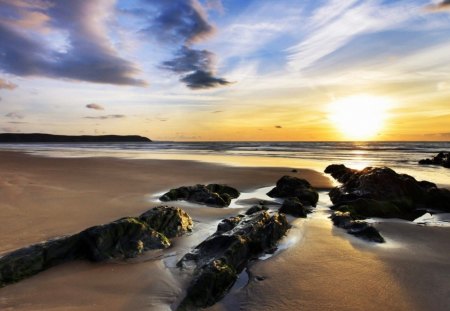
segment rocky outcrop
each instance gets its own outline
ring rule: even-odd
[[[4,133],[0,135],[0,143],[98,143],[104,142],[108,143],[123,142],[152,142],[149,138],[141,136],[135,135],[97,135],[93,136],[87,135],[76,136],[62,135],[57,135],[38,133]]]
[[[439,152],[437,155],[432,158],[423,159],[418,162],[419,164],[424,165],[437,165],[442,166],[446,168],[450,168],[450,152]]]
[[[166,248],[170,246],[170,242],[166,236],[157,230],[161,231],[172,237],[180,235],[192,229],[192,220],[185,212],[178,208],[168,207],[156,207],[138,217],[129,217],[120,219],[107,224],[92,227],[76,234],[47,241],[14,251],[0,258],[0,287],[24,279],[56,265],[76,259],[84,259],[96,262],[114,259],[123,259],[135,257],[148,250]]]
[[[281,213],[288,214],[297,217],[306,218],[308,213],[312,212],[311,211],[303,205],[297,197],[292,197],[294,198],[289,198],[285,199],[282,205],[279,209],[278,211]]]
[[[348,233],[369,241],[379,243],[384,243],[385,241],[376,228],[370,226],[367,222],[353,219],[353,218],[349,212],[343,212],[337,211],[332,213],[331,219],[334,225],[341,228],[345,229]]]
[[[285,215],[276,213],[270,214],[265,211],[259,211],[246,216],[240,215],[226,219],[220,223],[216,232],[200,244],[191,252],[187,254],[179,261],[178,266],[182,268],[194,267],[193,279],[188,288],[186,296],[181,303],[177,310],[187,310],[211,306],[221,299],[233,285],[239,275],[251,259],[259,256],[265,251],[272,249],[276,246],[278,240],[285,234],[289,227]]]
[[[291,198],[296,197],[302,204],[307,205],[316,206],[319,197],[317,191],[315,191],[307,180],[289,176],[284,176],[276,182],[276,187],[267,193],[268,196],[274,198]]]
[[[195,203],[203,204],[216,207],[227,207],[231,202],[231,200],[236,198],[240,195],[239,191],[234,188],[224,185],[215,184],[203,185],[199,184],[194,186],[185,186],[173,189],[163,195],[159,199],[164,202],[179,200],[183,200]]]
[[[369,217],[398,218],[412,220],[420,216],[427,208],[432,209],[450,212],[450,191],[446,189],[441,189],[431,182],[425,181],[418,181],[409,175],[403,174],[398,174],[393,170],[387,167],[368,167],[360,171],[347,168],[343,165],[331,165],[326,168],[325,172],[330,174],[336,179],[342,183],[342,186],[332,189],[329,194],[330,198],[334,205],[333,209],[345,212],[349,212],[353,218],[357,219]]]

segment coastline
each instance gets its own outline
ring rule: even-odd
[[[379,310],[380,308],[400,310],[444,310],[450,303],[450,247],[449,240],[450,228],[425,227],[411,224],[385,223],[374,224],[389,241],[383,246],[374,246],[353,238],[340,229],[333,227],[327,217],[327,210],[319,210],[306,219],[293,220],[294,225],[286,239],[294,239],[287,249],[266,260],[257,261],[249,267],[250,275],[264,277],[263,282],[250,278],[249,284],[238,292],[232,293],[210,310],[235,310],[236,304],[243,310],[331,310],[338,306],[343,310]],[[183,160],[129,160],[113,158],[55,158],[34,156],[18,152],[0,151],[0,216],[4,223],[0,228],[0,253],[58,236],[77,232],[85,228],[127,216],[137,215],[154,206],[163,204],[153,201],[154,195],[178,186],[202,183],[225,183],[245,192],[272,185],[283,175],[291,175],[307,179],[315,188],[330,189],[332,182],[320,172],[297,168],[297,173],[290,172],[292,168],[274,167],[239,167]],[[98,264],[75,262],[57,266],[28,279],[0,289],[0,310],[169,310],[182,292],[185,280],[173,265],[184,253],[214,231],[218,220],[242,212],[249,207],[223,209],[193,206],[179,202],[170,202],[170,205],[182,207],[193,217],[196,226],[192,235],[175,239],[172,247],[165,251],[152,251],[132,261]]]

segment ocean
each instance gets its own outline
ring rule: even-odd
[[[427,180],[440,184],[450,185],[450,170],[439,166],[427,166],[417,165],[420,159],[431,157],[442,151],[450,151],[450,142],[153,142],[149,143],[94,143],[60,144],[56,143],[46,144],[0,144],[0,150],[14,150],[41,156],[52,157],[115,157],[129,159],[156,159],[191,160],[241,166],[308,168],[322,172],[328,164],[344,164],[349,167],[361,169],[367,166],[388,166],[399,172],[409,174],[420,180]]]

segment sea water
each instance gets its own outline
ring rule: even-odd
[[[429,166],[417,165],[420,159],[432,157],[441,151],[450,151],[450,142],[152,142],[148,143],[54,143],[0,144],[0,150],[15,150],[42,156],[55,157],[114,157],[130,159],[156,159],[179,160],[191,160],[237,166],[278,167],[309,168],[322,172],[328,164],[344,164],[349,167],[359,169],[369,166],[388,166],[401,173],[409,174],[419,180],[428,180],[441,185],[450,185],[450,170],[439,166]]]

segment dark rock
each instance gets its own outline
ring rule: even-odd
[[[348,233],[349,233],[360,238],[364,239],[368,241],[379,243],[384,243],[385,241],[378,231],[378,230],[373,227],[366,224],[366,226],[363,226],[363,228],[359,230],[349,230]]]
[[[403,174],[399,174],[387,167],[376,168],[368,167],[360,171],[349,169],[342,165],[331,165],[324,171],[330,174],[343,183],[342,186],[332,189],[329,194],[330,198],[334,205],[333,209],[343,211],[349,211],[354,218],[376,217],[391,218],[399,218],[411,220],[420,216],[424,212],[417,209],[430,208],[450,212],[450,190],[437,188],[435,184],[425,181],[419,182],[409,175]]]
[[[385,243],[384,239],[374,227],[370,226],[367,222],[359,220],[354,220],[349,212],[345,212],[335,211],[330,217],[334,225],[341,228],[345,229],[348,233],[368,241],[379,243]]]
[[[244,216],[242,215],[236,215],[238,216],[228,218],[221,221],[219,223],[217,227],[217,231],[218,233],[222,232],[226,232],[231,230],[241,221]]]
[[[424,165],[438,165],[442,166],[446,168],[450,168],[450,152],[439,152],[437,155],[430,159],[423,159],[419,161],[419,164]]]
[[[310,184],[307,180],[289,176],[284,176],[277,181],[276,187],[267,193],[268,196],[274,198],[284,198],[297,197],[300,201],[302,203],[306,205],[316,206],[318,199],[318,193],[314,190],[312,188]]]
[[[334,212],[330,217],[334,225],[341,228],[346,229],[350,228],[353,220],[349,212],[344,212],[336,211],[338,212]]]
[[[292,215],[292,216],[305,218],[307,217],[307,213],[310,212],[300,201],[297,197],[292,197],[294,198],[289,198],[285,199],[282,205],[279,209],[279,212],[282,213]]]
[[[225,207],[230,205],[232,199],[236,198],[240,195],[239,191],[231,187],[224,185],[212,184],[206,185],[208,186],[198,184],[194,186],[181,187],[173,189],[161,196],[159,199],[163,201],[185,200],[190,202],[204,204],[217,207]]]
[[[26,133],[4,133],[0,135],[0,143],[69,143],[89,143],[108,142],[112,143],[117,142],[151,142],[151,140],[146,137],[139,136],[135,135],[128,135],[124,136],[120,135],[99,135],[93,136],[85,135],[79,136],[57,135],[37,133],[28,134]]]
[[[291,172],[296,173],[299,171],[296,169],[292,169]]]
[[[239,275],[251,259],[261,254],[266,250],[274,248],[278,240],[285,234],[289,227],[284,215],[276,213],[272,215],[265,211],[260,211],[247,216],[232,217],[229,221],[223,223],[232,224],[227,232],[225,226],[220,226],[219,230],[200,244],[191,252],[185,255],[177,265],[181,267],[189,267],[195,265],[193,280],[188,288],[186,296],[181,303],[177,310],[188,310],[207,307],[212,305],[222,298],[233,285]]]
[[[246,215],[250,215],[260,211],[264,211],[268,210],[268,207],[264,205],[254,205],[245,212]]]
[[[166,248],[171,244],[165,235],[155,230],[152,225],[171,236],[177,236],[192,229],[192,220],[185,212],[177,208],[165,207],[157,207],[136,218],[130,217],[120,219],[104,225],[94,226],[76,234],[47,241],[14,251],[0,258],[0,287],[24,279],[56,265],[76,259],[86,259],[94,262],[115,259],[133,258],[147,250]]]
[[[170,247],[170,242],[165,236],[153,229],[146,223],[138,219],[129,217],[117,220],[108,224],[89,228],[80,233],[82,244],[83,252],[87,259],[94,261],[103,261],[111,259],[116,259],[133,258],[147,250],[154,249],[160,249]]]
[[[188,232],[192,232],[193,223],[191,218],[185,211],[181,209],[176,207],[162,206],[158,206],[142,214],[139,218],[142,221],[148,224],[150,227],[166,236],[167,238],[171,238],[180,236]]]

